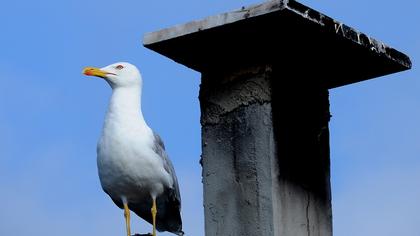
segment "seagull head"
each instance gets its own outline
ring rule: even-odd
[[[102,78],[106,80],[112,88],[125,87],[137,87],[141,85],[142,81],[140,73],[136,66],[126,62],[119,62],[107,66],[102,68],[90,67],[84,68],[83,73],[88,76],[94,76]]]

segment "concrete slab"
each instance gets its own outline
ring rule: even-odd
[[[323,80],[328,88],[332,88],[373,78],[409,69],[411,65],[409,57],[402,53],[371,37],[302,4],[291,0],[274,0],[214,16],[146,34],[143,41],[144,46],[188,67],[201,72],[219,71],[237,67],[245,67],[258,64],[274,64],[283,65],[285,73],[292,73],[296,70],[306,69],[312,71],[313,79]]]

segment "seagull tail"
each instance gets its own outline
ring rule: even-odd
[[[184,232],[182,231],[180,231],[175,233],[179,236],[184,236]]]

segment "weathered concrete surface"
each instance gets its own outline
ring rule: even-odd
[[[320,69],[323,74],[318,74],[316,79],[324,80],[328,88],[336,87],[408,69],[411,67],[410,59],[402,53],[367,35],[295,1],[289,0],[275,0],[256,5],[231,12],[209,17],[201,20],[146,34],[143,41],[145,46],[199,72],[209,72],[226,68],[238,67],[247,64],[262,64],[275,61],[283,65],[286,73],[294,73],[286,68],[297,64],[303,68],[310,64]]]
[[[296,83],[279,83],[282,71],[275,65],[261,65],[219,74],[203,74],[200,93],[203,152],[202,156],[205,218],[205,231],[207,236],[224,235],[280,235],[285,236],[298,235],[327,236],[332,234],[331,219],[331,202],[329,176],[329,158],[328,133],[329,109],[327,89],[317,84],[312,84],[302,90]]]

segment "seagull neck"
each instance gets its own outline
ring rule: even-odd
[[[118,88],[114,88],[112,94],[109,105],[107,116],[110,118],[121,120],[122,119],[138,120],[139,119],[144,122],[143,115],[141,109],[141,87],[120,87]]]

